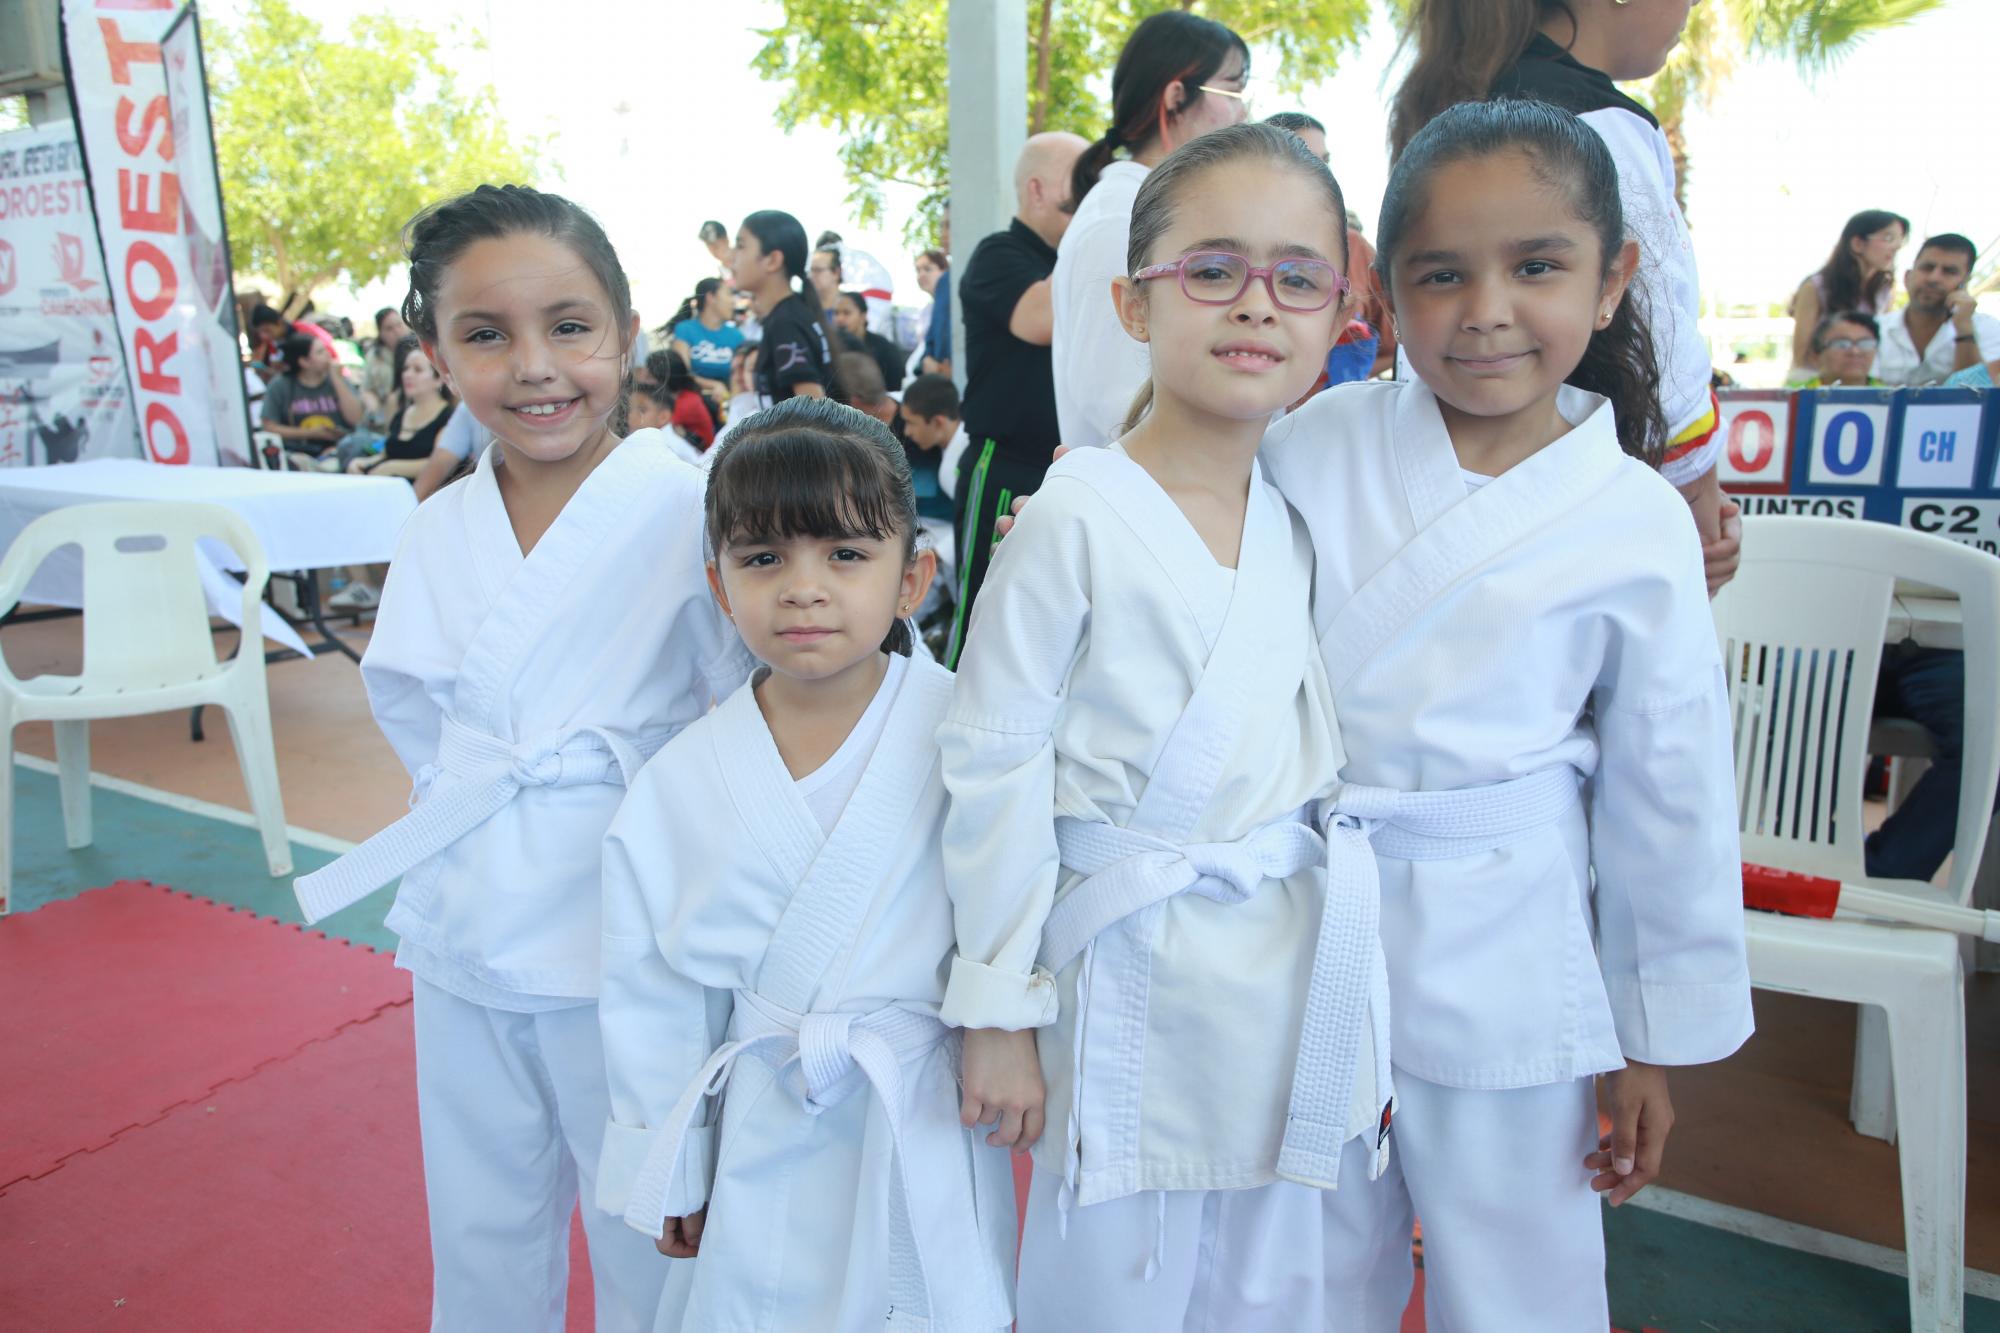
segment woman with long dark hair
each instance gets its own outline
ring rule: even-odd
[[[1819,367],[1814,336],[1825,316],[1851,311],[1876,316],[1887,312],[1894,287],[1893,268],[1896,255],[1909,237],[1909,219],[1888,210],[1868,209],[1849,218],[1833,250],[1819,270],[1802,281],[1793,298],[1790,311],[1795,321],[1791,379],[1809,379]]]
[[[1136,392],[1149,380],[1150,364],[1144,346],[1130,338],[1119,324],[1110,294],[1113,281],[1126,273],[1128,234],[1134,200],[1146,175],[1175,148],[1203,134],[1247,119],[1249,52],[1244,40],[1224,25],[1175,9],[1149,16],[1134,29],[1119,56],[1112,78],[1112,125],[1081,155],[1072,174],[1069,207],[1074,216],[1062,238],[1052,279],[1054,385],[1061,442],[1069,446],[1106,444],[1118,435]]]

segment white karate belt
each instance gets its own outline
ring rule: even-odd
[[[1117,825],[1059,817],[1055,825],[1062,863],[1086,876],[1049,912],[1038,961],[1053,973],[1092,948],[1098,934],[1138,911],[1190,891],[1228,905],[1244,901],[1265,883],[1324,862],[1328,881],[1277,1172],[1288,1179],[1335,1184],[1359,1055],[1361,1027],[1371,998],[1387,1003],[1375,986],[1380,890],[1376,854],[1408,859],[1443,859],[1498,847],[1556,821],[1579,799],[1577,773],[1566,764],[1506,782],[1437,792],[1412,792],[1347,783],[1315,811],[1315,822],[1327,828],[1324,839],[1295,812],[1228,843],[1183,845]],[[1073,1198],[1082,1078],[1073,1078],[1071,1124],[1062,1200]],[[1079,1012],[1076,1040],[1079,1071],[1085,1019]],[[1089,958],[1079,985],[1079,1010],[1088,986]],[[1376,1051],[1377,1068],[1387,1068],[1388,1051]]]
[[[883,1107],[890,1130],[896,1179],[891,1192],[891,1229],[888,1257],[891,1328],[922,1329],[937,1323],[933,1282],[966,1256],[944,1255],[946,1267],[932,1269],[911,1218],[903,1139],[903,1065],[922,1058],[954,1032],[934,1016],[890,1006],[863,1013],[803,1013],[785,1009],[750,991],[735,991],[730,1041],[713,1052],[691,1081],[649,1149],[628,1196],[625,1221],[645,1234],[660,1235],[686,1136],[704,1098],[721,1092],[737,1059],[750,1054],[765,1060],[798,1097],[805,1114],[817,1116],[868,1084]],[[791,1085],[784,1075],[795,1066],[801,1086]]]
[[[645,761],[671,738],[671,731],[630,741],[598,726],[511,743],[459,723],[443,716],[438,758],[418,773],[410,812],[327,866],[295,881],[294,890],[309,924],[349,905],[453,845],[508,805],[523,788],[568,787],[606,783],[629,785]],[[440,772],[461,779],[434,799],[428,793]]]

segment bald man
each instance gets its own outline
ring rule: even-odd
[[[1053,326],[1051,283],[1059,242],[1071,218],[1066,208],[1073,165],[1088,145],[1075,134],[1051,132],[1029,137],[1015,167],[1016,216],[1007,229],[982,239],[964,268],[959,287],[965,334],[966,383],[962,418],[970,443],[960,459],[955,496],[955,526],[959,544],[955,619],[944,663],[955,670],[971,612],[992,551],[994,520],[1008,513],[1012,500],[1038,489],[1058,440],[1051,353]]]

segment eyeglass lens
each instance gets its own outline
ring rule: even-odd
[[[1320,261],[1299,259],[1282,261],[1273,267],[1270,283],[1275,302],[1282,307],[1297,311],[1314,311],[1324,308],[1332,299],[1335,288],[1333,267]],[[1236,301],[1248,284],[1250,266],[1242,257],[1224,254],[1198,254],[1187,257],[1182,266],[1183,287],[1191,298],[1206,303],[1226,303]]]

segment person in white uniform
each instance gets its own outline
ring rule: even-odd
[[[601,844],[622,792],[647,757],[748,675],[749,657],[708,594],[704,573],[700,474],[675,458],[659,431],[614,434],[628,342],[637,326],[623,272],[601,228],[574,203],[529,188],[484,186],[423,213],[410,229],[411,290],[403,314],[469,414],[494,436],[471,477],[420,506],[404,531],[361,671],[377,723],[414,778],[411,814],[295,886],[307,920],[316,920],[401,877],[387,924],[402,937],[396,963],[413,973],[419,1115],[435,1277],[432,1328],[440,1333],[556,1333],[565,1326],[570,1217],[581,1196],[599,1331],[651,1329],[668,1269],[650,1243],[594,1204],[595,1177],[609,1101],[597,1024]]]
[[[1222,24],[1177,8],[1149,16],[1135,27],[1121,51],[1112,76],[1113,124],[1081,156],[1072,172],[1068,208],[1074,214],[1060,241],[1051,281],[1053,378],[1060,443],[1068,447],[1105,445],[1120,435],[1133,399],[1151,378],[1146,347],[1126,333],[1113,300],[1113,283],[1127,273],[1128,234],[1136,195],[1148,172],[1178,146],[1212,130],[1245,121],[1250,52],[1241,38]]]
[[[1204,136],[1168,157],[1140,189],[1119,302],[1125,330],[1152,349],[1152,407],[1112,448],[1075,450],[1059,461],[999,554],[974,616],[951,710],[939,735],[950,802],[943,851],[958,933],[942,1015],[965,1032],[964,1121],[994,1125],[989,1141],[1036,1152],[1019,1276],[1020,1333],[1343,1328],[1366,1310],[1372,1327],[1399,1316],[1408,1286],[1355,1306],[1349,1293],[1393,1269],[1371,1215],[1349,1215],[1388,1155],[1387,984],[1375,931],[1374,863],[1359,822],[1328,805],[1342,758],[1310,620],[1311,552],[1306,534],[1254,460],[1269,415],[1306,391],[1344,322],[1345,208],[1332,174],[1291,133],[1242,124]]]
[[[1672,1116],[1665,1067],[1723,1059],[1752,1032],[1728,707],[1694,526],[1686,505],[1654,468],[1666,439],[1648,337],[1628,298],[1637,247],[1626,240],[1612,155],[1580,119],[1540,102],[1463,103],[1415,135],[1391,175],[1378,232],[1378,265],[1416,381],[1338,386],[1272,428],[1262,458],[1311,531],[1317,562],[1315,616],[1346,755],[1343,798],[1373,821],[1392,1005],[1397,1155],[1377,1188],[1384,1234],[1407,1239],[1413,1211],[1424,1227],[1426,1319],[1434,1333],[1600,1333],[1608,1325],[1599,1194],[1618,1205],[1657,1176]],[[1508,818],[1458,840],[1414,835],[1409,818],[1466,791],[1515,793]],[[1410,1285],[1408,1250],[1396,1252],[1402,1290]]]
[[[658,1329],[854,1333],[887,1327],[995,1331],[1010,1324],[1014,1218],[1008,1157],[958,1122],[958,1035],[938,1018],[954,936],[939,843],[945,800],[935,736],[953,692],[949,672],[912,656],[908,619],[935,574],[933,553],[918,547],[912,478],[903,449],[881,424],[848,407],[802,397],[761,412],[739,426],[712,469],[706,509],[715,593],[764,667],[714,712],[689,727],[644,768],[613,825],[605,849],[602,1027],[613,1102],[599,1177],[601,1203],[677,1257]]]

